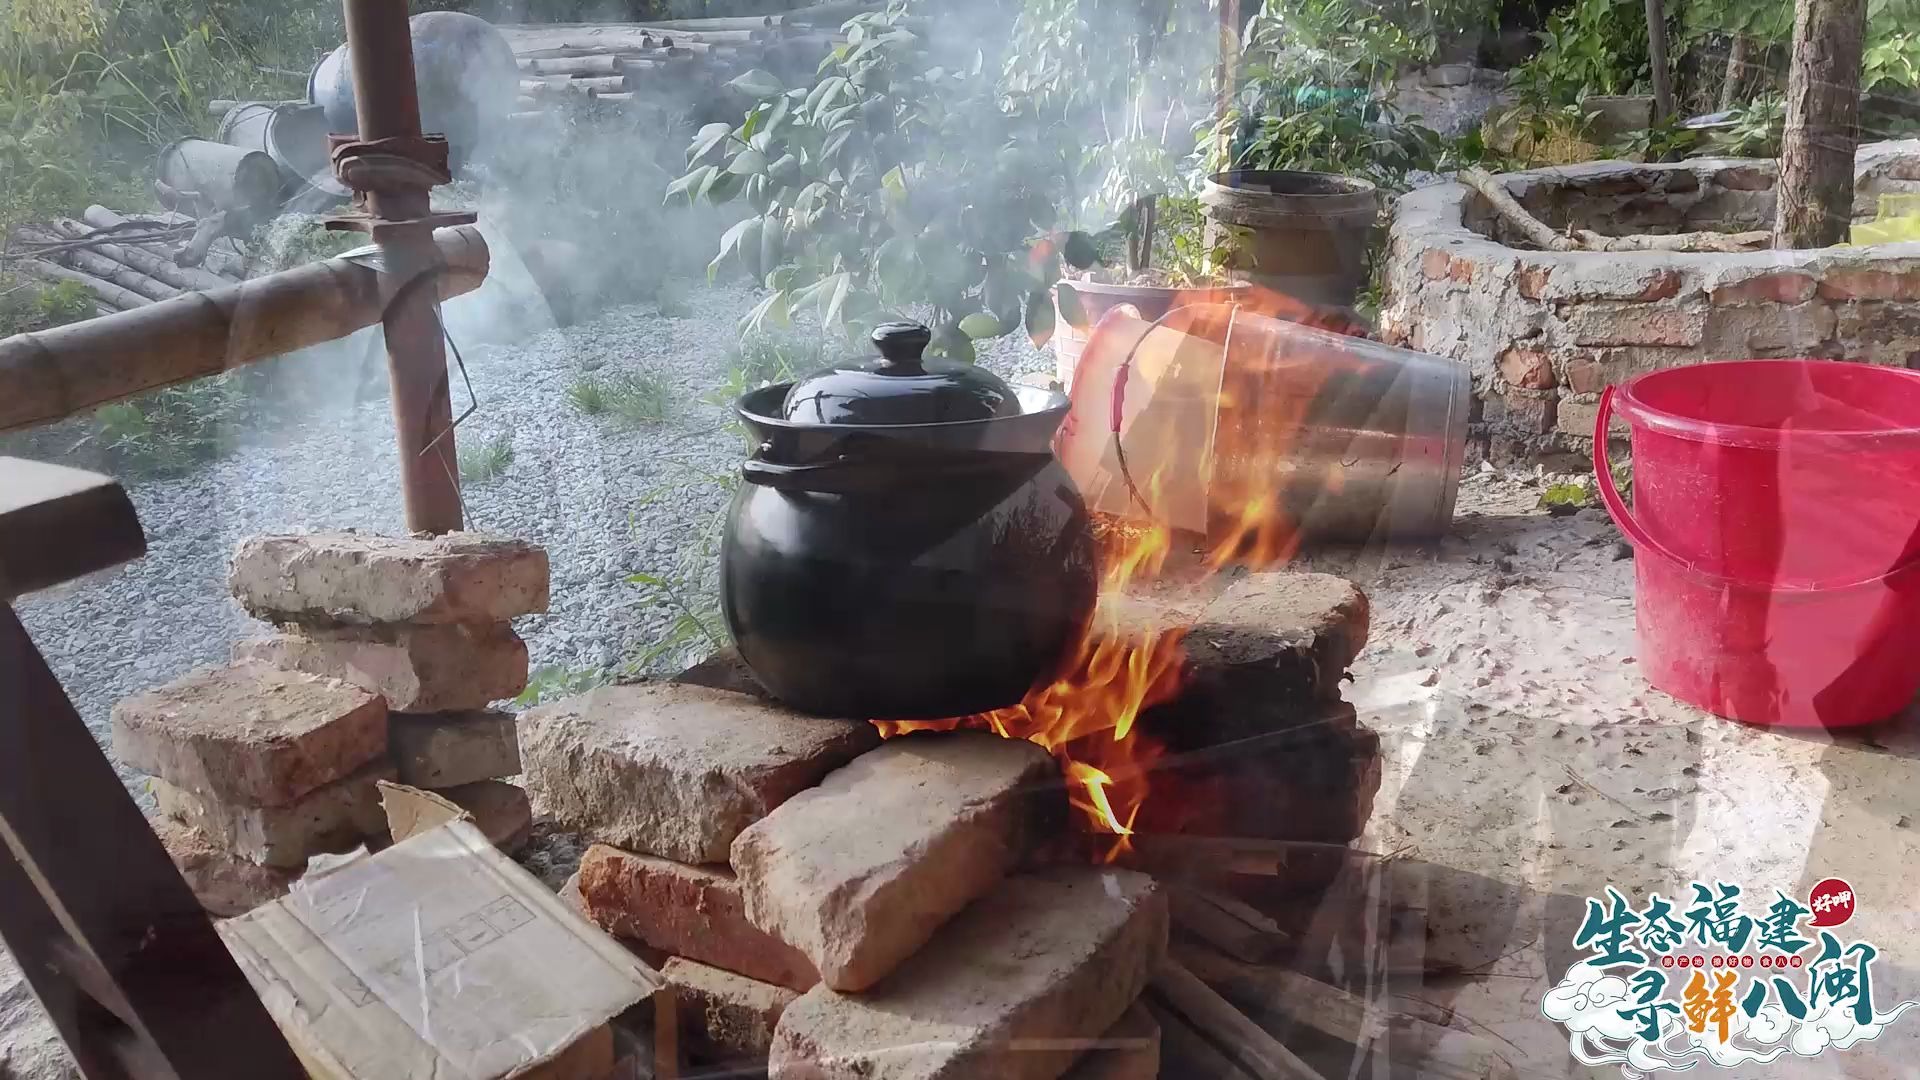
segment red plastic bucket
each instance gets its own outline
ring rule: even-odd
[[[1718,715],[1753,724],[1832,728],[1872,723],[1900,711],[1920,690],[1920,574],[1910,573],[1920,562],[1920,372],[1820,360],[1766,360],[1711,363],[1648,373],[1603,394],[1595,426],[1594,461],[1600,493],[1614,519],[1636,549],[1636,623],[1640,666],[1654,687]],[[1630,510],[1613,483],[1605,454],[1610,414],[1616,406],[1630,425],[1634,480]]]

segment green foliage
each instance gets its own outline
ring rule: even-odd
[[[483,484],[503,476],[514,460],[514,450],[511,435],[503,433],[486,442],[473,445],[461,445],[459,453],[459,471],[462,481],[471,484]]]
[[[588,416],[602,416],[612,408],[607,384],[599,376],[583,372],[575,377],[567,391],[568,402],[579,412]]]
[[[268,99],[300,97],[308,69],[341,39],[339,5],[269,0],[34,0],[0,8],[0,176],[0,227],[62,215],[77,215],[90,200],[143,207],[152,156],[159,147],[177,137],[208,133],[215,122],[205,106],[213,98]]]
[[[1400,187],[1411,169],[1432,169],[1444,150],[1440,136],[1421,125],[1389,119],[1370,91],[1391,80],[1400,66],[1431,59],[1444,33],[1461,33],[1460,19],[1489,24],[1492,7],[1472,0],[1438,6],[1375,4],[1352,0],[1267,0],[1249,21],[1243,35],[1232,108],[1202,135],[1210,168],[1301,169],[1365,177],[1388,187]]]
[[[730,352],[726,379],[708,395],[707,400],[713,404],[729,405],[747,391],[774,384],[791,382],[825,365],[825,342],[816,336],[788,333],[757,332],[746,336]]]
[[[1862,79],[1862,90],[1920,89],[1920,0],[1868,0]],[[1692,0],[1683,6],[1678,39],[1691,44],[1711,35],[1741,34],[1763,44],[1776,45],[1790,41],[1795,10],[1792,0]]]
[[[19,333],[38,331],[87,319],[95,314],[94,298],[88,290],[74,282],[47,284],[32,278],[17,278],[0,272],[0,338]]]
[[[253,420],[261,380],[266,376],[256,367],[238,369],[176,385],[101,407],[92,416],[92,430],[75,449],[98,453],[109,470],[120,476],[172,476],[232,450],[239,436]]]
[[[261,230],[266,266],[271,271],[283,270],[331,258],[366,245],[369,240],[363,232],[326,229],[324,217],[286,213]]]
[[[531,671],[524,691],[512,701],[514,705],[525,708],[581,694],[616,681],[624,674],[620,669],[595,667],[569,667],[562,665],[544,665]]]
[[[1571,514],[1590,505],[1593,495],[1591,490],[1585,483],[1559,483],[1546,488],[1541,495],[1539,506],[1554,515]]]
[[[1540,33],[1541,49],[1515,73],[1515,84],[1524,103],[1539,107],[1564,106],[1590,95],[1614,95],[1644,92],[1651,78],[1645,8],[1638,0],[1576,0],[1552,17]]]
[[[627,577],[627,583],[641,586],[654,602],[666,604],[675,614],[664,632],[641,650],[632,663],[636,669],[644,670],[667,658],[683,658],[695,649],[705,652],[716,651],[730,645],[731,639],[720,611],[717,595],[699,588],[697,583],[676,577],[635,572]]]
[[[814,84],[786,89],[770,72],[750,71],[731,86],[756,100],[740,125],[710,124],[692,140],[686,174],[669,188],[667,197],[745,203],[751,214],[725,233],[709,273],[735,267],[772,291],[742,322],[745,332],[785,326],[796,309],[814,311],[825,325],[854,333],[913,309],[930,309],[935,352],[971,361],[973,346],[958,324],[972,314],[989,313],[1005,328],[1017,327],[1059,272],[1050,250],[1036,261],[1028,258],[1031,239],[1053,227],[1070,156],[1062,119],[1042,113],[1036,100],[1001,96],[983,53],[938,63],[907,24],[906,0],[897,0],[885,11],[855,17],[844,28],[849,40],[827,57]]]

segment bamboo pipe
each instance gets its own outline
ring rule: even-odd
[[[89,289],[99,302],[123,312],[151,305],[154,301],[122,287],[89,274],[42,259],[17,260],[13,265],[43,277],[59,281],[71,281]],[[0,403],[0,415],[4,414],[6,406]]]
[[[153,252],[134,246],[103,241],[94,245],[93,249],[106,257],[122,263],[165,283],[186,290],[202,290],[222,288],[235,283],[204,268],[181,266]],[[93,237],[94,230],[82,222],[71,219],[60,219],[54,223],[56,229],[69,239],[88,239]]]
[[[358,262],[334,258],[204,293],[191,293],[109,317],[0,340],[0,385],[10,388],[0,399],[0,432],[57,420],[140,392],[197,378],[335,339],[380,322],[390,302],[407,282]],[[482,235],[471,225],[437,231],[433,240],[446,265],[437,289],[442,300],[474,290],[486,276],[490,257]]]
[[[618,75],[618,57],[611,52],[577,57],[526,60],[522,64],[523,70],[535,76],[556,75]]]

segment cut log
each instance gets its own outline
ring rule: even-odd
[[[71,281],[88,288],[100,302],[123,313],[155,303],[151,299],[83,272],[44,259],[24,259],[11,263],[14,267],[53,281]],[[0,416],[10,411],[11,402],[0,403]],[[96,325],[94,322],[69,324],[74,327]],[[0,371],[8,370],[4,360],[0,359]],[[60,413],[63,417],[78,410]]]
[[[91,249],[82,247],[68,247],[62,250],[45,252],[45,257],[136,293],[151,300],[171,299],[182,294],[181,290]],[[37,244],[56,245],[72,243],[70,239],[61,235],[24,227],[16,230],[16,236]]]
[[[201,268],[228,279],[230,283],[237,283],[249,277],[245,258],[236,252],[216,247],[208,251]],[[148,220],[129,218],[100,205],[91,205],[82,213],[82,222],[95,228],[111,230],[125,229]],[[136,243],[123,239],[116,239],[123,246],[138,247],[169,258],[168,252],[175,245],[165,242]],[[183,215],[167,214],[162,216],[165,220],[156,220],[155,225],[170,226],[194,223]],[[183,234],[182,243],[188,238]]]
[[[1606,236],[1587,230],[1577,230],[1574,235],[1581,249],[1602,252],[1641,251],[1653,250],[1681,252],[1746,252],[1766,249],[1771,245],[1772,237],[1768,232],[1754,231],[1735,233],[1699,232],[1659,235]]]
[[[1395,999],[1392,1009],[1382,1008],[1338,988],[1293,971],[1245,964],[1203,948],[1175,945],[1171,952],[1178,962],[1268,1031],[1299,1025],[1362,1049],[1382,1044],[1392,1064],[1418,1069],[1422,1075],[1451,1080],[1483,1080],[1513,1076],[1513,1069],[1488,1039],[1411,1014],[1411,1009],[1445,1013],[1432,1006]]]
[[[182,267],[155,253],[137,246],[114,243],[102,239],[93,245],[94,250],[109,258],[127,265],[167,284],[186,290],[201,290],[225,287],[234,283],[204,268]],[[74,219],[61,219],[54,224],[62,235],[72,239],[89,239],[99,235],[94,228]]]
[[[1672,74],[1668,59],[1668,36],[1664,0],[1645,0],[1644,4],[1649,42],[1649,61],[1655,104],[1653,119],[1655,124],[1663,123],[1673,116],[1675,105],[1672,84]]]
[[[532,60],[524,62],[523,69],[535,76],[608,76],[618,74],[618,57],[610,52],[577,57]]]
[[[1168,958],[1154,971],[1149,991],[1156,1003],[1178,1016],[1256,1080],[1325,1080],[1322,1076],[1271,1035],[1176,961]]]
[[[1829,247],[1846,239],[1850,228],[1867,0],[1796,0],[1774,233],[1774,245],[1784,250]]]
[[[1190,885],[1178,885],[1169,889],[1171,917],[1176,928],[1203,941],[1235,959],[1255,964],[1266,963],[1288,953],[1292,939],[1273,921],[1243,902],[1219,892]]]
[[[1178,1015],[1148,996],[1142,999],[1150,1014],[1161,1029],[1162,1076],[1170,1080],[1201,1080],[1253,1080],[1248,1074]]]
[[[0,385],[10,388],[0,399],[0,431],[29,426],[70,416],[125,397],[337,339],[380,321],[390,299],[420,276],[403,277],[337,257],[213,291],[192,293],[127,311],[118,316],[0,339]],[[437,293],[443,300],[472,291],[485,278],[489,260],[487,245],[476,228],[466,226],[436,231],[435,242],[445,267],[424,269],[419,274],[438,272]],[[83,279],[87,276],[46,262],[48,276]]]
[[[1523,234],[1531,242],[1545,250],[1558,251],[1571,251],[1578,247],[1576,242],[1554,230],[1522,207],[1498,179],[1479,167],[1468,167],[1457,174],[1466,183],[1485,198],[1499,216]]]
[[[1735,33],[1731,38],[1724,78],[1718,101],[1718,108],[1723,111],[1734,109],[1744,98],[1743,88],[1747,80],[1747,74],[1753,49],[1753,38],[1745,34]]]

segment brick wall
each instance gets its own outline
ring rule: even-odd
[[[1546,451],[1587,452],[1602,388],[1646,371],[1709,360],[1812,356],[1920,368],[1920,244],[1732,254],[1547,252],[1517,248],[1478,195],[1459,184],[1445,184],[1410,193],[1399,201],[1392,230],[1382,327],[1388,341],[1466,362],[1473,374],[1475,446],[1498,461]],[[1550,223],[1614,234],[1766,228],[1772,217],[1774,162],[1696,160],[1671,164],[1595,163],[1509,175],[1503,178],[1521,203]],[[1920,175],[1920,141],[1863,147],[1857,213],[1870,214],[1880,190],[1901,190]]]

